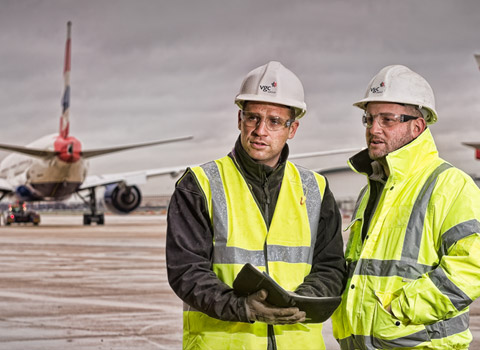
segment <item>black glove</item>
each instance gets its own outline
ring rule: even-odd
[[[250,321],[258,321],[270,324],[292,324],[305,321],[306,312],[300,310],[296,307],[290,307],[284,308],[276,307],[265,302],[268,292],[262,289],[255,293],[250,295],[246,299],[246,304],[247,316]]]

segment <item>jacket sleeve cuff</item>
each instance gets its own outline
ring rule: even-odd
[[[243,302],[244,308],[240,310],[240,316],[242,321],[247,323],[251,323],[251,324],[255,322],[250,319],[251,317],[250,313],[248,309],[247,301],[247,297],[241,297],[243,298]]]

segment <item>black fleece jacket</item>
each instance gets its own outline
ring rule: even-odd
[[[168,280],[175,293],[187,304],[195,309],[215,318],[228,321],[248,322],[244,298],[235,294],[232,288],[217,278],[212,269],[213,233],[205,198],[191,170],[189,168],[178,182],[168,208],[166,252]],[[341,217],[333,196],[327,184],[321,206],[321,212],[314,252],[311,272],[296,290],[297,294],[313,296],[336,296],[341,294],[344,287],[345,265],[341,232]],[[275,209],[288,155],[288,145],[283,149],[279,165],[275,168],[256,163],[248,155],[238,139],[229,157],[233,159],[249,186],[269,227]]]

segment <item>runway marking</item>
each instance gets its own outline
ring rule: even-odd
[[[58,297],[54,297],[42,295],[36,295],[24,293],[0,291],[0,296],[9,298],[20,299],[67,304],[104,306],[118,308],[128,308],[163,311],[173,311],[179,308],[175,305],[173,306],[167,305],[155,305],[129,302],[125,302],[105,300],[84,298]]]

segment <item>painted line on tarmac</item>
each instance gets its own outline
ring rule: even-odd
[[[98,299],[63,297],[55,297],[42,295],[12,292],[4,291],[0,291],[0,296],[2,297],[18,299],[23,299],[35,301],[80,305],[101,306],[116,308],[128,308],[150,310],[164,311],[177,309],[177,306],[173,307],[165,305],[155,305],[139,303],[114,301]]]

